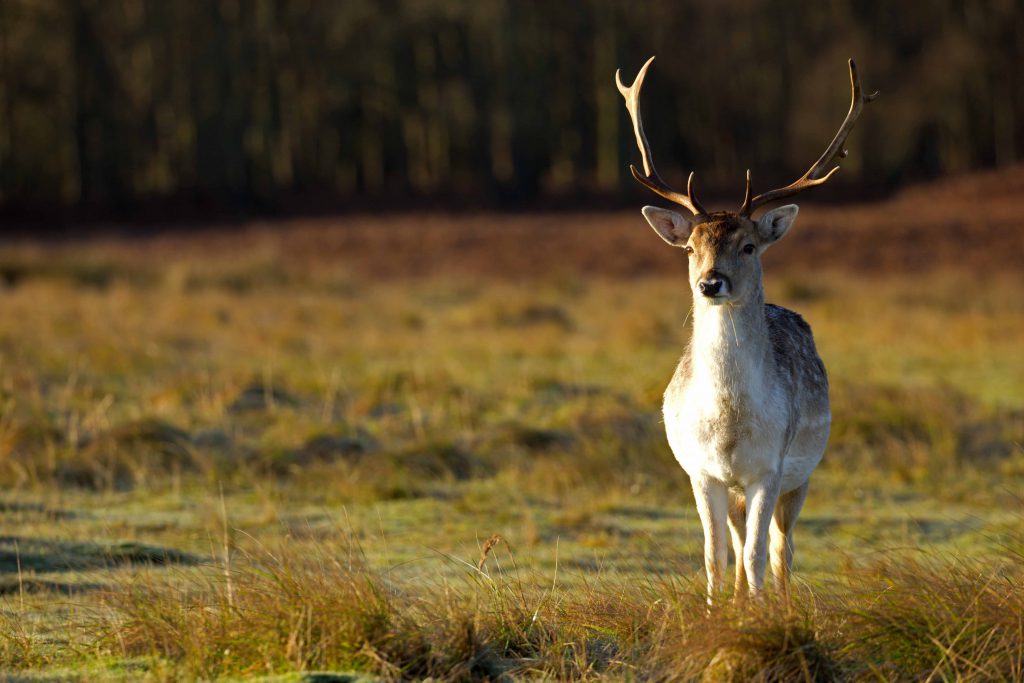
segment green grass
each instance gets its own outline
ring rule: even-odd
[[[797,596],[792,604],[704,610],[700,531],[685,476],[671,458],[660,423],[659,396],[685,343],[689,296],[682,279],[414,280],[370,283],[318,268],[299,276],[264,254],[221,269],[169,255],[166,263],[125,264],[86,253],[79,266],[25,268],[0,300],[0,557],[0,665],[11,676],[70,680],[250,676],[326,670],[398,677],[688,678],[779,679],[1020,679],[1024,492],[1024,309],[1016,279],[997,280],[985,298],[965,299],[961,274],[869,279],[837,274],[769,274],[769,299],[796,307],[811,322],[833,381],[834,433],[797,529]],[[482,543],[496,533],[504,539],[477,569]]]

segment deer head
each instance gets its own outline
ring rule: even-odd
[[[760,257],[767,247],[784,236],[796,218],[798,207],[792,204],[770,210],[754,221],[752,212],[771,202],[792,196],[824,183],[839,169],[838,162],[847,155],[844,145],[865,104],[877,98],[878,92],[867,95],[863,94],[855,63],[849,60],[852,95],[850,110],[833,139],[824,152],[805,174],[791,184],[752,197],[750,170],[746,174],[746,192],[739,211],[708,212],[696,198],[693,185],[694,173],[690,173],[685,194],[672,189],[662,179],[654,166],[650,145],[644,132],[639,107],[639,97],[645,75],[655,57],[651,57],[643,66],[631,86],[627,88],[616,71],[616,84],[625,101],[643,163],[644,174],[631,164],[630,170],[637,181],[660,196],[689,210],[690,216],[647,205],[641,210],[646,220],[667,243],[685,249],[689,256],[690,283],[695,299],[715,304],[743,301],[762,286]]]

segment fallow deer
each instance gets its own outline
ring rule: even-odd
[[[739,211],[708,212],[695,196],[691,172],[685,194],[671,189],[656,171],[640,116],[639,95],[652,56],[627,89],[616,71],[616,84],[625,101],[643,162],[644,174],[630,166],[634,178],[658,195],[687,209],[692,216],[645,205],[642,215],[664,241],[687,252],[693,303],[693,328],[688,350],[682,357],[664,395],[663,414],[668,441],[676,459],[689,476],[704,532],[704,554],[709,603],[722,588],[728,559],[727,526],[736,560],[735,596],[762,592],[770,538],[771,567],[777,587],[785,593],[793,559],[793,527],[807,496],[809,477],[824,455],[831,423],[827,376],[808,324],[795,312],[764,302],[761,254],[789,231],[799,210],[795,204],[775,208],[754,219],[752,213],[764,205],[825,183],[839,168],[831,165],[848,154],[843,146],[865,104],[878,94],[864,95],[854,62],[849,60],[852,95],[851,108],[828,148],[801,178],[786,186],[751,197],[751,175],[747,170],[745,199]]]

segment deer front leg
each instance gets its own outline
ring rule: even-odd
[[[715,600],[716,594],[723,589],[728,556],[728,532],[727,525],[729,502],[727,488],[723,483],[705,476],[698,476],[691,479],[696,504],[704,532],[704,555],[708,592],[708,601],[711,605]]]
[[[745,493],[747,506],[746,535],[743,562],[751,596],[762,592],[767,559],[767,544],[770,525],[778,497],[781,477],[777,472],[747,487]]]

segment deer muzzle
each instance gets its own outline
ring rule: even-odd
[[[701,294],[708,298],[713,298],[726,295],[730,290],[728,279],[720,274],[712,272],[698,282],[698,288]]]

